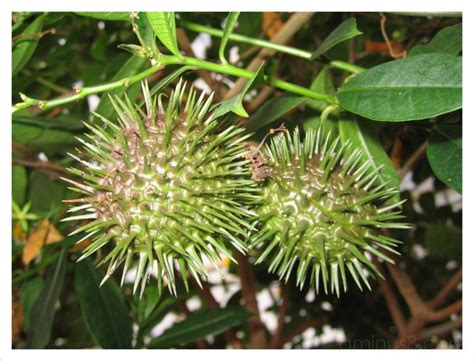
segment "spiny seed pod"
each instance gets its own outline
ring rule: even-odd
[[[245,249],[243,238],[249,232],[254,214],[248,209],[259,199],[257,186],[251,179],[242,130],[208,113],[213,97],[205,98],[204,91],[198,99],[195,89],[191,89],[184,104],[185,85],[181,81],[171,93],[166,110],[162,104],[162,94],[152,100],[147,84],[143,84],[146,113],[126,99],[110,98],[118,115],[117,124],[94,113],[102,121],[100,125],[85,125],[92,131],[88,141],[77,139],[85,146],[81,157],[70,155],[80,164],[82,169],[71,168],[70,172],[78,177],[79,181],[64,179],[74,186],[74,190],[84,194],[84,198],[68,201],[82,203],[68,212],[86,212],[64,219],[71,221],[93,220],[72,233],[86,232],[82,240],[90,239],[91,243],[85,250],[80,260],[89,256],[108,244],[114,247],[99,264],[109,263],[107,274],[103,282],[124,262],[122,281],[135,260],[139,261],[134,285],[134,293],[141,284],[141,294],[152,271],[156,274],[160,291],[165,280],[171,293],[176,294],[175,271],[181,273],[184,284],[188,290],[187,276],[191,275],[200,285],[200,278],[209,275],[205,259],[217,266],[223,255],[233,260],[229,246],[232,245],[243,253]]]
[[[394,195],[398,193],[398,189],[388,189],[379,176],[381,168],[370,170],[370,162],[362,160],[362,150],[354,151],[349,142],[342,144],[339,137],[334,139],[320,127],[316,130],[309,130],[301,142],[298,129],[278,135],[261,151],[269,175],[263,187],[263,204],[258,211],[262,231],[253,237],[252,245],[263,250],[256,263],[269,258],[269,269],[287,282],[296,263],[297,284],[302,288],[307,277],[319,293],[320,276],[326,293],[330,279],[330,291],[339,294],[339,278],[342,278],[343,290],[347,290],[346,266],[360,289],[362,289],[360,277],[370,290],[366,272],[380,274],[366,255],[367,252],[388,261],[393,262],[381,250],[397,253],[393,248],[399,242],[383,234],[381,230],[391,228],[407,228],[407,225],[398,221],[402,216],[397,209],[402,202],[394,204],[387,201]]]

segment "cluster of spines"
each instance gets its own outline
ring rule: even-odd
[[[279,277],[287,282],[296,263],[299,262],[296,272],[297,283],[302,289],[309,274],[310,282],[319,293],[321,277],[325,293],[328,293],[329,283],[331,292],[339,293],[341,278],[344,292],[347,288],[346,266],[359,288],[363,289],[360,279],[370,289],[367,277],[370,273],[382,276],[365,253],[392,263],[392,259],[379,249],[397,254],[394,248],[400,242],[381,233],[380,229],[397,228],[402,229],[410,226],[397,220],[404,218],[397,209],[403,202],[385,202],[399,192],[396,188],[388,188],[379,175],[382,167],[371,169],[370,160],[363,160],[363,150],[354,150],[349,141],[341,144],[341,137],[332,137],[330,131],[326,133],[320,126],[317,130],[309,130],[301,142],[299,130],[274,137],[263,152],[268,160],[267,165],[272,175],[268,183],[278,183],[280,195],[289,194],[293,197],[303,196],[307,202],[315,207],[319,214],[298,215],[293,223],[273,210],[260,215],[263,230],[251,241],[254,247],[262,247],[263,251],[257,261],[259,263],[266,259],[273,250],[276,254],[270,262],[269,271],[277,273]],[[337,256],[331,256],[325,244],[331,241],[342,247],[342,251],[334,252]],[[272,218],[281,225],[277,229],[267,226]],[[333,199],[320,202],[327,195],[328,191],[332,192]],[[330,232],[339,238],[335,240],[325,239]],[[355,219],[357,212],[365,212],[365,218]],[[362,208],[374,203],[378,204],[367,211]],[[338,204],[338,198],[347,200],[347,204]],[[310,169],[317,172],[308,178],[307,174]],[[351,224],[345,224],[345,217],[349,217]]]
[[[78,138],[90,160],[70,154],[84,169],[69,168],[71,173],[81,178],[82,182],[64,179],[71,184],[74,191],[84,194],[83,198],[66,201],[83,205],[71,208],[69,212],[87,212],[83,214],[69,217],[63,221],[90,221],[70,234],[87,233],[79,242],[89,239],[91,243],[85,250],[79,261],[93,254],[110,242],[115,242],[114,248],[98,265],[109,262],[108,270],[103,282],[123,263],[122,284],[135,256],[139,254],[137,272],[134,284],[134,293],[140,285],[142,293],[151,272],[155,269],[160,291],[165,278],[170,292],[176,294],[175,266],[181,274],[184,284],[188,290],[188,271],[199,285],[201,276],[209,277],[208,269],[203,259],[207,258],[216,267],[222,255],[234,259],[224,243],[228,242],[243,253],[246,249],[243,238],[252,227],[249,220],[255,214],[248,208],[259,200],[258,191],[247,168],[245,137],[241,135],[242,129],[232,126],[225,127],[211,114],[206,119],[212,100],[212,95],[205,100],[204,91],[199,98],[192,87],[182,109],[186,85],[180,81],[175,89],[170,94],[167,107],[163,107],[162,94],[153,99],[146,83],[142,84],[147,112],[133,105],[127,97],[124,101],[118,97],[110,98],[118,117],[118,125],[94,112],[103,125],[84,124],[93,133],[86,135],[88,141]],[[195,174],[187,180],[203,186],[196,191],[191,184],[179,184],[183,196],[178,197],[171,206],[173,211],[158,210],[156,216],[165,217],[167,222],[175,224],[174,229],[146,229],[136,224],[130,224],[134,210],[127,195],[134,190],[125,188],[139,182],[152,182],[158,149],[168,162],[174,156],[174,166],[179,168],[181,163],[194,168]],[[193,197],[209,199],[199,207],[188,199]],[[193,208],[193,213],[180,214],[180,206]],[[217,189],[204,185],[211,181],[219,182]],[[191,165],[183,161],[183,157],[194,157]],[[208,166],[207,172],[198,172]],[[175,239],[185,240],[183,245]],[[114,183],[112,177],[121,180]]]

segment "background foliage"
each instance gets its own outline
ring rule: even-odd
[[[296,14],[271,12],[231,14],[221,13],[177,13],[149,13],[131,22],[129,13],[13,13],[12,20],[13,133],[12,226],[12,273],[13,348],[131,348],[320,347],[324,348],[461,347],[461,308],[462,188],[461,17],[365,13],[318,13],[308,17],[284,43],[290,47],[262,55],[258,40],[270,40],[277,44]],[[373,291],[362,293],[353,286],[342,296],[315,295],[309,288],[295,289],[291,282],[285,287],[262,266],[252,266],[250,276],[232,264],[223,262],[224,280],[214,280],[201,291],[197,286],[175,298],[165,292],[160,298],[152,285],[148,287],[142,300],[132,294],[128,280],[122,290],[113,277],[99,288],[104,272],[88,260],[76,263],[81,251],[80,235],[68,236],[72,226],[60,222],[67,210],[62,200],[73,197],[60,178],[72,160],[66,154],[79,144],[74,137],[87,131],[81,121],[89,121],[91,109],[108,118],[114,113],[106,94],[87,87],[111,83],[130,76],[136,82],[104,89],[116,94],[127,93],[130,98],[139,102],[139,74],[145,74],[152,88],[165,90],[182,73],[189,81],[212,88],[221,102],[238,87],[235,75],[253,79],[219,108],[224,112],[231,111],[242,117],[248,132],[256,132],[255,141],[283,122],[289,127],[313,128],[323,121],[364,151],[374,166],[385,164],[383,178],[393,186],[401,185],[404,212],[414,227],[408,232],[396,232],[395,236],[403,241],[399,266],[379,266],[387,281],[371,280]],[[149,61],[158,50],[169,56],[164,70]],[[230,63],[243,70],[257,60],[251,74],[235,70]],[[223,39],[203,35],[218,32]],[[247,36],[250,41],[235,38],[236,34]],[[210,62],[194,61],[196,55]],[[250,302],[258,298],[260,309]],[[51,104],[37,99],[52,99]],[[75,95],[76,101],[64,101]]]

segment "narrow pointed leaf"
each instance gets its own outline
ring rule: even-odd
[[[88,258],[76,264],[75,282],[74,284],[79,300],[85,320],[92,335],[103,348],[131,348],[132,344],[132,325],[128,310],[122,293],[113,278],[108,279],[100,288],[99,285],[104,276],[104,272],[96,268]]]
[[[21,35],[21,42],[16,45],[13,50],[12,55],[12,76],[15,76],[28,62],[36,49],[39,42],[39,37],[36,35],[41,32],[42,28],[47,16],[48,15],[44,14],[37,17],[24,31]]]
[[[30,328],[26,347],[35,349],[44,348],[49,342],[51,334],[56,307],[63,284],[66,268],[66,248],[62,249],[56,262],[48,271],[43,289],[30,310],[29,327]]]
[[[174,55],[181,58],[177,42],[176,31],[175,16],[174,12],[147,12],[146,14],[151,25],[155,33],[162,44]]]
[[[241,325],[247,320],[250,315],[244,308],[238,308],[212,309],[193,314],[183,321],[177,323],[167,330],[160,336],[151,341],[147,348],[167,348],[190,343],[204,338],[208,336],[217,335],[233,327]]]
[[[230,12],[227,18],[224,30],[219,49],[219,56],[222,63],[227,63],[227,61],[225,57],[225,49],[231,33],[240,14],[240,12]]]
[[[96,19],[100,20],[113,21],[129,21],[130,19],[130,12],[74,12],[79,15]]]
[[[358,30],[355,18],[350,18],[342,23],[329,34],[325,39],[317,50],[312,54],[310,59],[312,60],[318,57],[336,45],[342,42],[362,34],[363,33]]]

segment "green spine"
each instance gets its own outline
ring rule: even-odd
[[[68,210],[79,214],[63,220],[67,221],[90,221],[72,233],[86,232],[81,240],[90,239],[91,243],[85,250],[80,260],[93,254],[106,245],[112,249],[98,264],[108,263],[108,272],[103,282],[123,263],[122,284],[128,269],[138,261],[137,273],[134,284],[134,292],[140,287],[142,293],[151,273],[156,274],[159,290],[166,283],[171,293],[176,294],[176,271],[181,274],[186,289],[188,289],[188,276],[192,276],[198,283],[209,275],[205,259],[216,266],[224,255],[233,260],[231,247],[243,252],[247,249],[243,238],[251,229],[253,213],[250,208],[259,200],[259,190],[252,180],[245,155],[247,151],[242,129],[216,118],[209,111],[212,101],[212,95],[206,98],[204,91],[199,97],[192,87],[184,101],[186,86],[181,80],[169,96],[167,107],[163,106],[164,93],[152,99],[146,82],[143,86],[146,109],[142,111],[127,99],[110,98],[118,116],[116,123],[96,114],[101,123],[93,125],[85,124],[91,131],[86,140],[79,139],[84,146],[80,156],[71,155],[80,165],[79,169],[71,168],[70,172],[80,180],[66,179],[75,191],[85,194],[83,198],[69,201],[81,204]]]
[[[296,270],[297,285],[302,288],[308,278],[319,293],[321,280],[325,292],[336,292],[339,296],[341,280],[343,290],[347,291],[347,275],[349,272],[360,289],[363,283],[370,289],[367,274],[380,274],[369,258],[373,256],[393,262],[384,252],[397,253],[394,247],[400,242],[383,234],[384,229],[410,227],[399,220],[403,217],[399,209],[400,203],[386,202],[400,190],[387,188],[379,176],[381,168],[371,169],[369,161],[362,160],[362,150],[354,150],[349,142],[342,144],[340,137],[333,137],[320,127],[308,131],[301,142],[299,129],[275,136],[262,151],[266,169],[269,175],[262,187],[263,193],[263,204],[257,211],[260,222],[260,232],[252,237],[251,244],[262,252],[256,262],[268,261],[269,269],[287,282],[293,270]]]

